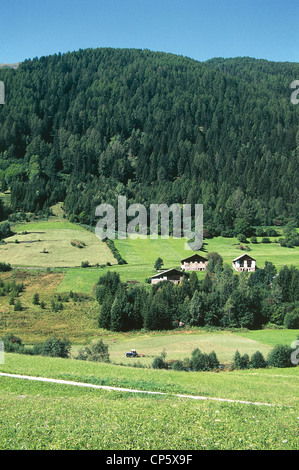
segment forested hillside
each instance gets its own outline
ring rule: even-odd
[[[87,224],[95,224],[94,213],[96,205],[105,202],[115,204],[119,194],[127,196],[128,202],[155,203],[204,203],[204,224],[215,234],[233,229],[237,218],[246,218],[250,224],[262,225],[283,224],[292,218],[299,224],[299,182],[298,161],[299,139],[299,107],[291,103],[290,83],[299,77],[299,64],[270,62],[248,58],[214,59],[203,63],[179,56],[145,50],[107,49],[83,50],[25,61],[16,69],[0,69],[0,79],[5,83],[6,103],[0,107],[0,171],[1,191],[11,189],[11,213],[44,210],[59,201],[64,201],[68,217],[72,220]]]

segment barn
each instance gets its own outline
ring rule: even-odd
[[[182,260],[181,261],[181,269],[184,271],[205,271],[208,263],[208,259],[198,254],[195,254],[191,256]]]

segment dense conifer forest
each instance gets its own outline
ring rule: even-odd
[[[64,201],[68,219],[72,221],[95,225],[95,206],[104,202],[115,204],[119,195],[125,195],[129,203],[200,203],[204,205],[204,224],[211,234],[229,234],[234,228],[237,220],[244,219],[251,225],[283,225],[291,219],[299,226],[299,189],[298,154],[299,146],[298,117],[299,107],[291,103],[290,83],[299,77],[299,65],[295,63],[278,63],[248,58],[220,59],[198,62],[185,57],[145,50],[104,48],[83,50],[27,60],[16,69],[0,69],[0,78],[5,84],[6,103],[0,107],[0,182],[2,191],[11,190],[11,217],[17,213],[48,211],[51,205]],[[1,210],[2,220],[8,215]]]

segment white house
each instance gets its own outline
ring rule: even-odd
[[[256,269],[256,260],[247,254],[243,254],[232,261],[233,268],[237,271],[240,272],[246,271],[249,272],[254,272]]]
[[[181,261],[181,269],[184,271],[205,271],[208,263],[208,259],[196,253],[196,254],[182,260]]]

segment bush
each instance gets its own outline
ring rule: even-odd
[[[168,365],[166,361],[165,361],[167,353],[166,352],[165,347],[159,356],[155,357],[155,358],[152,364],[152,367],[156,369],[168,369]]]
[[[81,268],[85,268],[90,267],[89,261],[82,261],[81,264]]]
[[[14,311],[22,311],[22,307],[21,303],[19,299],[18,298],[14,305]]]
[[[256,236],[252,236],[250,239],[250,242],[253,244],[257,244],[258,243],[257,238]]]
[[[288,329],[299,329],[299,308],[298,308],[291,312],[289,312],[287,313],[284,318],[284,326]]]
[[[261,243],[271,243],[270,239],[268,237],[264,237],[263,239],[262,237]]]
[[[39,295],[40,294],[36,293],[33,295],[33,299],[32,301],[33,305],[38,305],[39,303]]]
[[[237,237],[238,241],[242,243],[245,243],[246,241],[246,236],[243,234],[238,234]]]
[[[292,367],[293,365],[291,361],[291,355],[293,351],[291,347],[283,345],[276,345],[270,352],[268,356],[268,364],[273,367],[283,368],[288,367]]]
[[[191,358],[191,363],[190,363],[192,371],[198,371],[202,370],[207,371],[212,370],[219,367],[219,363],[217,358],[215,352],[211,352],[210,354],[205,353],[201,353],[201,352],[197,347],[196,349],[192,351]]]
[[[24,347],[22,343],[22,340],[13,334],[12,333],[0,338],[3,343],[5,352],[22,353],[24,352]]]
[[[50,338],[43,343],[38,344],[33,347],[33,354],[38,355],[54,357],[68,358],[70,353],[71,343],[66,339],[61,340],[55,336]]]
[[[166,369],[169,367],[162,356],[156,356],[152,364],[152,368],[157,369]]]
[[[106,240],[103,240],[107,245],[112,252],[114,257],[117,261],[119,265],[127,264],[126,260],[124,260],[121,256],[119,252],[115,246],[113,240],[109,239],[104,239]]]
[[[103,340],[99,340],[98,342],[90,346],[91,347],[87,346],[83,349],[79,350],[79,355],[75,358],[79,360],[84,360],[109,363],[110,362],[110,358],[108,350],[108,345],[103,344]]]
[[[4,262],[0,262],[0,272],[4,272],[11,271],[12,269],[11,265]]]
[[[244,369],[248,368],[249,364],[249,357],[246,353],[242,356],[238,350],[235,353],[233,360],[233,367],[237,369]]]
[[[259,351],[257,351],[252,355],[251,360],[251,364],[252,368],[265,368],[267,364],[261,352]]]
[[[185,367],[183,361],[179,360],[174,361],[171,365],[171,369],[177,371],[181,371],[185,370]]]
[[[8,222],[4,222],[0,224],[0,239],[2,239],[10,237],[13,233],[11,230],[10,226]]]

